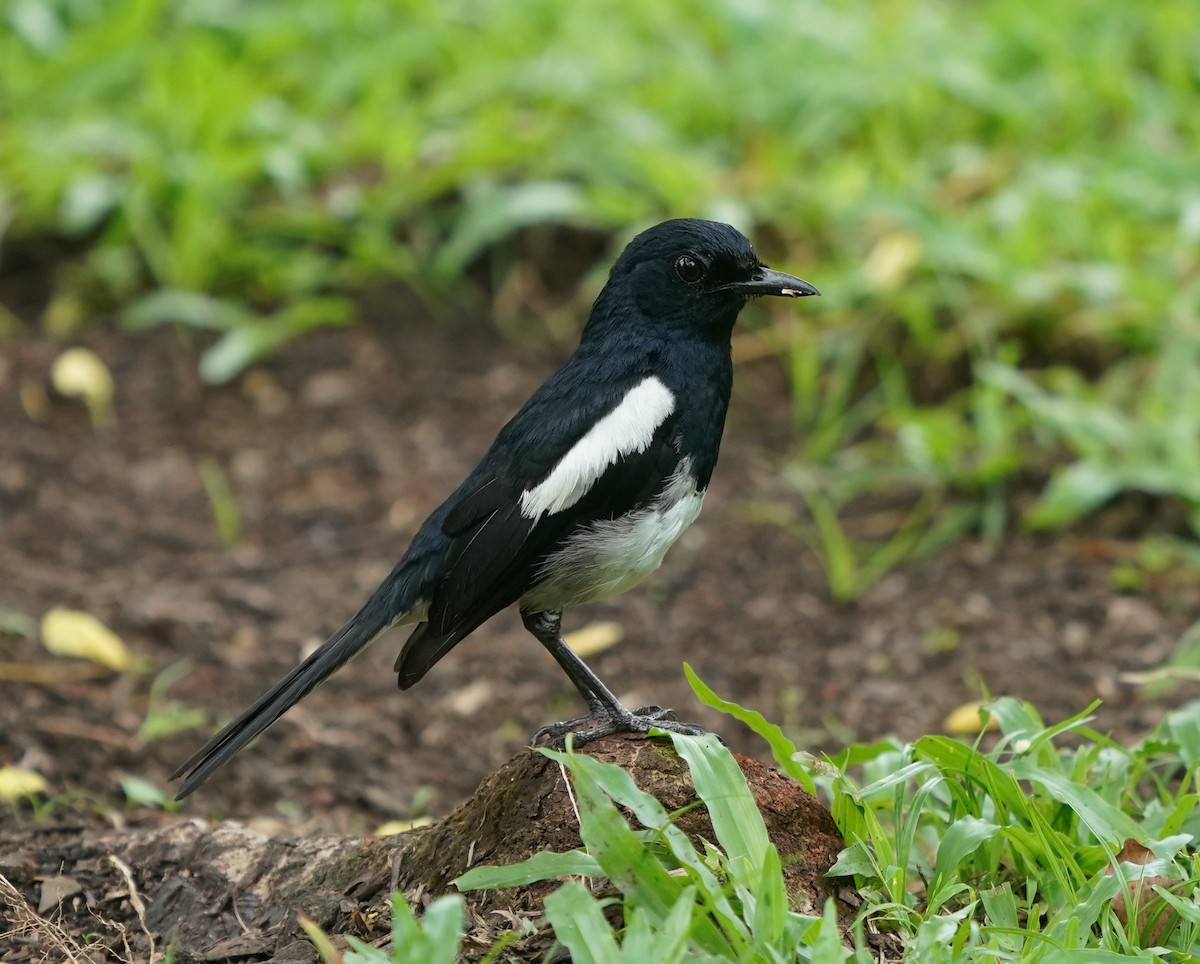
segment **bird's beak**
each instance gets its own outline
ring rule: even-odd
[[[767,295],[789,297],[818,296],[820,293],[816,287],[802,279],[765,266],[759,266],[749,280],[737,282],[724,286],[721,290],[732,290],[748,297],[754,297]]]

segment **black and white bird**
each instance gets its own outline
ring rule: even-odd
[[[619,731],[646,731],[652,727],[695,732],[658,706],[627,710],[560,637],[562,610],[625,591],[659,566],[668,548],[696,518],[716,463],[732,384],[731,331],[748,298],[766,295],[796,297],[819,294],[811,283],[762,265],[746,237],[727,224],[679,218],[646,230],[625,247],[595,303],[577,349],[505,425],[476,468],[423,524],[405,554],[357,613],[321,646],[205,744],[171,776],[186,777],[177,796],[182,798],[341,666],[393,626],[416,624],[395,663],[401,689],[409,688],[466,636],[502,609],[517,604],[526,628],[555,658],[587,703],[589,715],[544,728],[537,736],[577,733],[577,741]]]

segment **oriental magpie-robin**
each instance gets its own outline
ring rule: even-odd
[[[497,612],[516,603],[525,626],[559,663],[588,705],[589,715],[545,728],[537,736],[577,733],[579,741],[618,731],[645,731],[652,727],[697,732],[658,706],[627,710],[560,637],[563,609],[623,592],[658,567],[668,548],[698,515],[718,454],[732,380],[730,332],[749,297],[817,295],[810,283],[762,265],[745,236],[726,224],[679,218],[646,230],[625,247],[594,305],[577,349],[505,425],[480,463],[421,527],[405,554],[357,613],[321,646],[205,744],[172,775],[186,778],[177,796],[184,797],[326,678],[394,625],[416,624],[394,664],[402,690],[414,685],[444,654]]]

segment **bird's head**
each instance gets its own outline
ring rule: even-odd
[[[661,223],[637,235],[621,253],[598,300],[593,318],[631,310],[654,327],[681,328],[727,338],[741,309],[749,298],[766,295],[800,297],[820,294],[814,286],[797,277],[767,267],[759,260],[746,236],[725,223],[694,219],[676,219]]]

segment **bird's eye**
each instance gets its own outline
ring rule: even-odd
[[[701,280],[705,272],[705,265],[694,256],[685,254],[676,259],[674,266],[677,274],[681,280],[688,284],[694,284]]]

